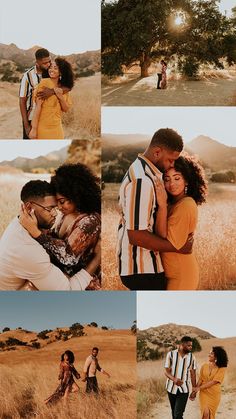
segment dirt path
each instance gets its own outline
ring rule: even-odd
[[[105,106],[227,106],[232,105],[232,98],[236,91],[236,78],[226,79],[213,79],[206,81],[169,81],[168,86],[166,90],[156,90],[156,76],[152,75],[144,79],[139,78],[125,83],[106,86],[102,87],[102,104]]]
[[[236,404],[235,397],[235,393],[227,393],[222,396],[221,402],[216,415],[216,419],[235,419]],[[163,402],[156,404],[150,412],[144,419],[171,419],[171,413],[170,409],[169,402],[166,398]],[[188,401],[184,416],[185,419],[200,419],[200,412],[198,399],[194,402]]]

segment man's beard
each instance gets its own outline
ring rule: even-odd
[[[49,78],[48,70],[44,69],[40,70],[42,71],[42,78]]]

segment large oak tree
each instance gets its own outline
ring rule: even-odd
[[[234,19],[230,19],[220,13],[218,6],[219,0],[125,0],[117,0],[108,3],[102,0],[102,68],[104,74],[113,75],[122,74],[124,65],[127,67],[139,63],[142,77],[148,76],[148,70],[152,62],[162,57],[168,60],[172,57],[176,58],[180,70],[190,76],[196,75],[200,64],[205,63],[213,64],[217,67],[222,67],[221,58],[225,57],[231,65],[236,61],[236,35]],[[176,23],[175,19],[178,15],[182,18],[181,22]]]

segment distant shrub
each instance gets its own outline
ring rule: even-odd
[[[49,329],[50,330],[44,330],[38,333],[37,336],[39,339],[49,339],[49,335],[48,337],[47,334],[53,331]]]
[[[236,177],[235,178],[235,173],[231,171],[226,171],[224,172],[217,172],[212,175],[210,179],[212,182],[227,183],[235,183]]]
[[[10,329],[9,327],[5,327],[2,331],[3,333],[11,330]]]
[[[32,345],[33,348],[38,349],[41,347],[40,342],[33,342]]]
[[[6,342],[0,341],[0,349],[2,349],[6,346],[5,343]]]
[[[22,342],[24,341],[19,340],[16,338],[9,337],[5,342],[6,346],[26,346],[27,344],[27,342]]]
[[[93,70],[87,69],[89,70],[85,70],[75,74],[75,78],[89,77],[95,75],[95,71]]]
[[[92,327],[98,327],[98,324],[95,322],[91,322],[90,325]]]
[[[104,330],[109,330],[108,327],[104,326],[102,326],[101,329]]]

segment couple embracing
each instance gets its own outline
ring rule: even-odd
[[[120,277],[124,285],[131,290],[197,290],[199,285],[199,274],[198,263],[192,250],[193,242],[193,236],[197,223],[197,207],[206,201],[207,186],[202,168],[190,155],[180,155],[183,149],[183,141],[181,136],[171,128],[160,129],[154,134],[148,147],[144,153],[138,155],[137,159],[133,162],[125,175],[121,185],[119,199],[121,215],[118,231],[118,252]]]
[[[173,419],[182,419],[188,399],[194,401],[199,393],[199,398],[201,415],[201,419],[214,419],[221,397],[221,383],[223,382],[225,373],[228,363],[228,357],[226,352],[222,346],[215,346],[209,351],[208,361],[201,366],[199,378],[197,382],[196,375],[196,360],[192,353],[193,344],[192,343],[192,338],[188,336],[184,336],[181,340],[179,348],[168,352],[165,363],[166,388],[171,408]],[[192,385],[192,391],[190,394],[190,385]]]

